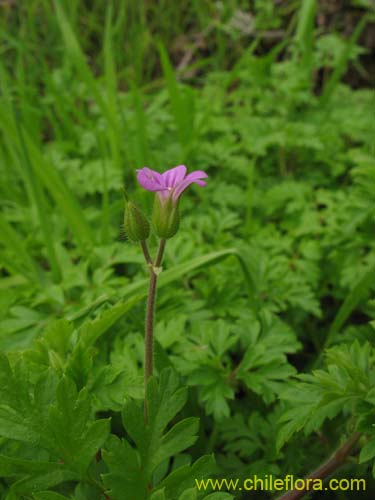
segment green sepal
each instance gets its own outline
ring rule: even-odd
[[[149,236],[150,232],[150,225],[146,217],[136,205],[129,200],[126,204],[124,216],[124,227],[126,236],[128,237],[130,241],[137,242],[146,240]]]
[[[178,202],[174,203],[171,196],[166,201],[161,201],[158,195],[156,195],[155,198],[152,219],[153,225],[157,236],[164,239],[168,239],[174,236],[177,232],[179,228],[180,219],[178,209]]]

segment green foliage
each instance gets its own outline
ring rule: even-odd
[[[374,391],[375,373],[374,368],[375,350],[368,342],[362,346],[356,341],[352,344],[329,349],[326,353],[326,370],[316,370],[309,374],[301,374],[296,377],[300,380],[292,384],[289,388],[281,393],[281,398],[289,402],[290,407],[282,416],[280,420],[283,424],[278,437],[277,444],[279,448],[289,439],[292,434],[302,429],[306,435],[318,430],[326,419],[334,419],[340,412],[347,417],[354,418],[355,426],[365,432],[374,433],[371,424],[374,412]]]
[[[375,214],[374,125],[371,103],[368,33],[374,16],[367,1],[359,0],[345,3],[256,1],[102,2],[32,0],[0,3],[1,62],[0,67],[0,500],[103,500],[108,489],[111,500],[129,499],[172,500],[246,498],[239,492],[198,492],[194,478],[307,474],[330,456],[347,434],[362,433],[345,473],[370,479],[374,460],[374,219]],[[179,231],[166,245],[156,305],[155,375],[149,386],[149,421],[144,424],[144,305],[148,284],[148,270],[139,247],[126,240],[122,225],[123,204],[122,187],[148,218],[152,209],[152,196],[138,188],[134,171],[146,165],[160,171],[185,162],[189,169],[204,169],[209,175],[206,189],[192,189],[181,198]],[[157,243],[153,235],[148,239],[152,254]],[[369,496],[375,494],[368,479]]]
[[[67,497],[64,496],[59,494],[60,493],[55,493],[50,491],[46,491],[44,492],[40,492],[36,494],[32,495],[35,500],[63,500],[67,498]]]
[[[10,492],[24,493],[37,492],[70,480],[87,480],[89,467],[97,452],[103,445],[109,434],[109,419],[94,420],[91,409],[90,396],[87,390],[83,389],[78,393],[73,381],[64,376],[60,377],[51,367],[41,372],[21,358],[15,361],[14,366],[10,365],[8,358],[2,354],[0,369],[1,388],[0,425],[0,435],[14,443],[11,449],[18,452],[16,458],[5,454],[1,455],[2,476],[19,478],[10,487]]]
[[[299,346],[292,331],[280,322],[271,316],[263,315],[259,322],[253,322],[250,332],[245,331],[250,338],[249,345],[246,350],[237,370],[237,375],[238,379],[243,381],[248,388],[258,394],[264,399],[265,403],[269,403],[273,401],[285,382],[291,375],[295,374],[295,369],[287,361],[286,355],[295,352]]]
[[[253,314],[246,314],[231,326],[223,321],[206,321],[196,329],[185,339],[180,339],[175,346],[176,357],[173,358],[176,368],[186,375],[188,384],[199,387],[198,393],[200,399],[204,404],[208,414],[213,414],[216,420],[220,420],[224,417],[228,417],[230,413],[229,401],[235,398],[236,391],[243,390],[242,381],[249,390],[261,396],[266,403],[271,403],[288,377],[295,373],[295,369],[287,363],[286,354],[295,352],[299,346],[294,334],[285,325],[272,315],[264,313],[258,321]],[[237,366],[232,362],[231,353],[237,353]]]
[[[108,493],[114,500],[123,498],[124,491],[132,498],[167,498],[174,499],[181,498],[185,489],[185,485],[193,484],[194,478],[203,474],[207,474],[213,469],[213,459],[209,456],[201,458],[191,466],[187,465],[176,469],[166,477],[155,472],[162,464],[165,471],[171,458],[190,447],[197,439],[198,422],[196,418],[187,418],[175,424],[165,433],[167,426],[186,403],[187,395],[187,388],[179,387],[177,375],[170,369],[166,369],[161,373],[159,383],[153,378],[149,381],[147,391],[147,423],[143,423],[145,410],[142,404],[132,401],[125,404],[122,413],[122,422],[128,436],[135,445],[136,449],[125,439],[120,440],[114,436],[108,445],[107,451],[103,452],[103,457],[109,469],[109,473],[103,476],[105,486],[108,488]]]

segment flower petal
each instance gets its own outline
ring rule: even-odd
[[[145,167],[137,171],[137,179],[140,185],[145,189],[151,191],[160,191],[166,189],[165,183],[161,174],[155,171],[148,168],[149,167]]]
[[[203,187],[206,185],[206,181],[200,180],[208,177],[208,176],[205,172],[201,171],[194,171],[186,176],[175,188],[173,192],[173,201],[176,202],[179,197],[183,192],[190,184],[195,183]]]
[[[185,165],[180,165],[166,171],[162,174],[162,177],[164,182],[167,187],[175,187],[176,185],[177,184],[183,180],[186,174],[187,169]]]

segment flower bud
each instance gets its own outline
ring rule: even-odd
[[[137,242],[145,240],[148,238],[150,231],[150,226],[148,221],[145,215],[130,201],[128,201],[125,206],[124,221],[124,227],[126,236],[128,237],[130,241]]]
[[[179,226],[179,222],[178,203],[174,203],[171,197],[165,199],[161,199],[157,194],[155,197],[153,213],[152,218],[153,225],[156,233],[158,237],[165,239],[171,238],[177,233]]]

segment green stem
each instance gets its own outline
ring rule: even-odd
[[[287,176],[288,172],[287,170],[286,153],[285,149],[282,147],[280,147],[278,151],[279,173],[280,172],[281,177],[283,177]]]
[[[151,262],[148,252],[145,242],[143,242],[142,247],[145,257],[150,269],[150,278],[146,312],[145,335],[145,420],[147,421],[148,418],[146,397],[147,385],[149,379],[153,373],[153,338],[154,316],[155,301],[156,295],[157,279],[159,272],[159,268],[162,261],[166,240],[161,238],[158,250],[154,263]]]

